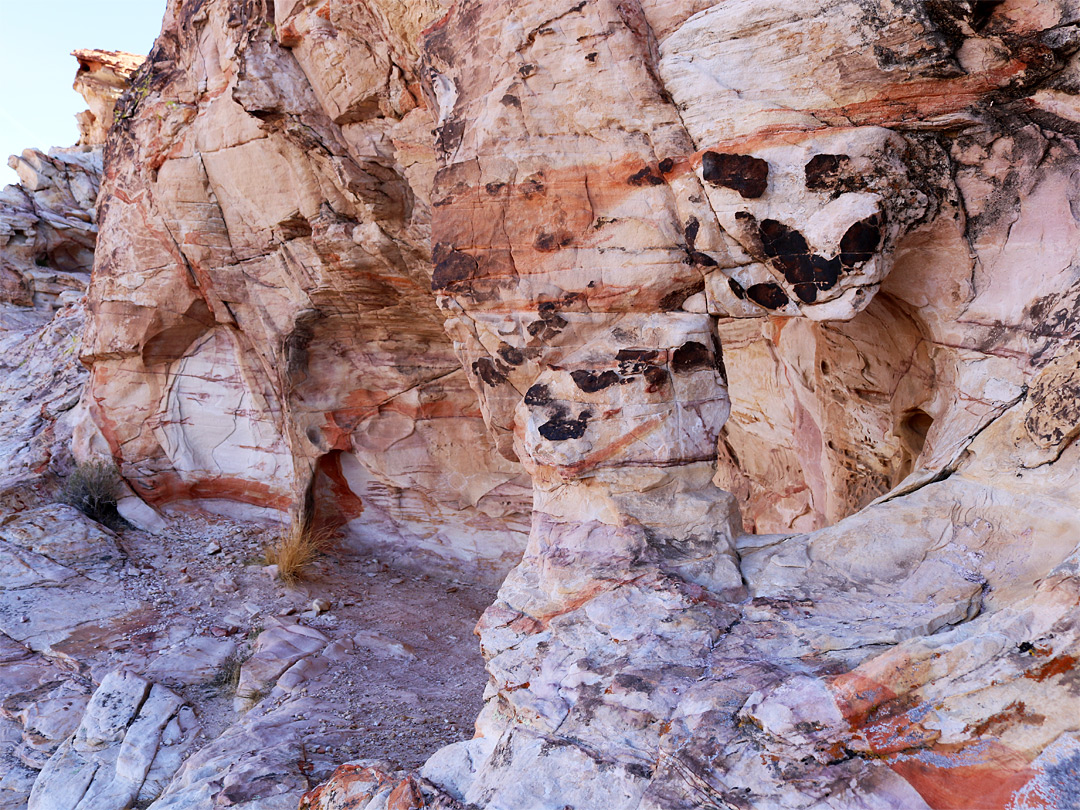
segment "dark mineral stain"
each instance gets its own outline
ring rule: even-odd
[[[638,676],[627,673],[619,673],[614,678],[616,685],[625,689],[646,694],[651,694],[654,690],[654,686]]]
[[[669,157],[659,161],[658,167],[661,173],[668,174],[672,172],[675,165],[675,161]]]
[[[571,376],[578,388],[586,393],[594,393],[616,384],[620,381],[619,375],[610,369],[599,373],[586,370],[576,370],[571,372]]]
[[[502,341],[498,350],[499,355],[509,364],[515,366],[519,366],[525,362],[525,356],[521,350]]]
[[[811,190],[833,190],[839,182],[841,169],[849,162],[849,157],[845,155],[829,154],[819,154],[810,159],[804,166],[806,187]]]
[[[521,103],[519,98],[511,94],[506,94],[501,98],[501,103],[506,106],[513,106],[520,109]]]
[[[714,343],[714,349],[715,367],[723,382],[726,386],[728,383],[728,377],[725,365],[723,359],[721,346],[717,343]]]
[[[551,402],[552,398],[549,388],[545,384],[537,383],[530,387],[526,393],[524,399],[525,404],[532,407],[545,405]]]
[[[518,68],[518,72],[524,79],[532,75],[536,72],[536,66],[532,64],[525,64]]]
[[[542,437],[550,441],[558,441],[581,438],[586,431],[591,412],[583,411],[577,419],[570,419],[562,415],[554,417],[539,427],[538,431]]]
[[[816,301],[818,288],[814,283],[794,283],[793,290],[798,298],[805,303],[812,303]]]
[[[700,266],[710,267],[714,267],[718,266],[717,261],[707,254],[699,251],[692,251],[690,254],[690,258],[693,264]]]
[[[624,349],[617,352],[616,360],[619,364],[619,369],[622,374],[639,374],[645,371],[647,367],[654,365],[659,353],[654,350]]]
[[[585,59],[591,63],[595,63],[598,56],[598,52],[591,52],[585,55]]]
[[[468,254],[458,250],[446,243],[437,243],[433,252],[433,259],[434,267],[431,286],[434,291],[443,289],[455,283],[469,280],[475,277],[478,266],[476,259]]]
[[[759,224],[759,232],[764,252],[768,257],[778,257],[807,254],[809,253],[809,246],[802,234],[798,231],[776,220],[766,219]]]
[[[489,195],[493,196],[499,193],[504,188],[506,184],[502,182],[490,182],[485,185],[485,189]]]
[[[659,309],[666,312],[678,309],[688,297],[704,290],[704,280],[702,279],[689,286],[669,293],[662,298],[659,303]]]
[[[573,243],[572,235],[564,232],[555,234],[544,232],[540,232],[537,236],[534,242],[534,248],[539,251],[544,252],[554,252]]]
[[[437,148],[444,154],[449,154],[455,151],[460,144],[463,137],[465,125],[465,121],[458,119],[451,118],[444,123],[437,131]]]
[[[740,283],[733,278],[728,278],[728,285],[732,292],[738,299],[745,300],[746,296],[746,292]]]
[[[826,290],[831,289],[836,283],[843,269],[841,258],[825,259],[817,254],[810,258],[813,275],[813,280],[817,285],[819,289]]]
[[[766,161],[747,155],[730,154],[707,151],[702,155],[702,174],[705,180],[713,185],[734,189],[747,199],[760,198],[766,189],[769,167]]]
[[[677,373],[683,373],[705,368],[713,368],[713,359],[707,347],[697,341],[690,341],[674,350],[671,361],[671,369]]]
[[[684,232],[687,245],[689,250],[695,250],[696,239],[700,229],[700,224],[696,217],[690,217],[685,225]]]
[[[658,366],[648,366],[644,371],[643,375],[647,384],[646,389],[646,393],[654,393],[662,389],[668,380],[668,374],[666,370]]]
[[[568,321],[558,314],[555,302],[541,302],[538,306],[539,320],[532,322],[526,329],[531,336],[543,339],[550,339],[556,335],[567,325]]]
[[[764,308],[775,310],[783,307],[789,302],[789,298],[776,283],[758,283],[750,286],[746,291],[747,297]]]
[[[840,242],[840,253],[839,258],[844,267],[850,268],[869,260],[880,244],[882,219],[880,213],[855,223],[846,231]]]
[[[542,174],[538,173],[527,177],[520,185],[520,190],[524,197],[530,200],[539,195],[546,195],[546,187],[544,183],[544,178]]]
[[[644,186],[649,185],[656,186],[665,183],[664,179],[654,173],[651,167],[646,166],[628,178],[627,183],[634,186]]]
[[[818,290],[832,289],[843,270],[842,261],[838,258],[828,259],[811,253],[805,238],[800,232],[774,220],[762,220],[758,229],[764,252],[783,273],[787,281],[794,285],[803,285],[795,292],[805,303],[816,299],[817,292],[811,292],[807,285],[814,284]]]
[[[557,323],[560,328],[566,325],[567,322],[558,314],[557,305],[555,301],[545,301],[538,304],[537,309],[539,317],[546,322],[553,323]]]
[[[485,357],[479,359],[472,364],[473,371],[488,385],[493,387],[506,382],[506,375],[500,370],[495,361],[490,358]]]
[[[976,32],[980,32],[986,26],[994,12],[1001,3],[991,0],[981,2],[972,3],[972,14],[971,23],[972,27]]]

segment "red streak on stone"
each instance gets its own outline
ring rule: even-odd
[[[580,461],[572,465],[558,466],[559,471],[572,477],[579,475],[583,472],[594,468],[618,454],[629,445],[660,428],[664,422],[664,417],[656,417],[634,428],[618,440],[587,456]]]
[[[857,672],[849,672],[839,676],[830,684],[837,704],[845,718],[854,730],[861,728],[872,711],[879,706],[897,698],[897,694],[888,687]]]
[[[909,759],[889,763],[891,769],[911,784],[934,810],[1006,810],[1011,806],[1014,795],[1026,785],[1036,774],[1022,755],[993,741],[983,761],[976,764],[966,764],[967,756],[962,752],[955,755],[957,763],[940,766],[916,759]],[[950,754],[936,755],[951,758]],[[1029,800],[1038,800],[1035,795]]]
[[[445,28],[448,24],[451,18],[457,10],[459,1],[455,0],[444,16],[420,32],[422,37],[425,37],[439,29]]]
[[[1069,655],[1062,655],[1048,661],[1034,670],[1029,670],[1023,677],[1040,682],[1052,677],[1063,674],[1073,669],[1077,661],[1076,657]]]
[[[336,508],[343,523],[360,516],[364,510],[362,499],[351,489],[343,473],[341,465],[341,454],[335,451],[320,458],[318,464],[319,470],[325,478],[325,482],[331,501]]]
[[[885,755],[929,747],[941,736],[937,730],[929,731],[913,721],[905,714],[899,714],[863,728],[863,733],[875,754]]]
[[[431,399],[415,404],[384,391],[356,389],[346,397],[345,406],[326,413],[327,425],[325,429],[330,433],[329,439],[333,449],[349,450],[352,442],[342,443],[340,436],[352,433],[364,421],[380,413],[391,412],[403,415],[414,421],[438,419],[481,418],[480,409],[471,407],[463,411],[459,404],[450,399]]]
[[[425,806],[425,802],[415,781],[412,777],[408,777],[392,790],[387,800],[387,810],[419,810]]]
[[[234,477],[224,477],[208,478],[187,482],[174,473],[164,473],[153,478],[154,487],[150,487],[137,480],[130,480],[130,484],[144,500],[154,505],[163,505],[178,501],[207,499],[227,500],[284,511],[292,504],[292,495],[273,490],[265,483]]]
[[[337,412],[328,412],[324,415],[326,420],[322,428],[325,439],[332,450],[343,451],[349,451],[353,449],[352,445],[351,434],[352,427],[347,423],[344,427],[337,422]]]
[[[327,799],[349,802],[343,806],[354,807],[361,807],[373,798],[383,786],[392,781],[391,777],[377,768],[355,764],[346,763],[338,767],[326,782],[301,797],[299,804],[300,810],[308,810],[321,804],[324,793],[328,794]],[[362,793],[356,789],[361,787],[365,788]]]
[[[922,728],[899,704],[892,715],[876,720],[872,716],[888,711],[890,702],[902,701],[891,688],[857,672],[839,675],[831,684],[838,706],[849,723],[854,734],[865,739],[874,754],[882,758],[893,771],[905,779],[934,810],[1007,810],[1015,796],[1037,773],[1030,765],[1030,756],[1007,747],[994,740],[983,738],[966,745],[936,745],[938,732]]]

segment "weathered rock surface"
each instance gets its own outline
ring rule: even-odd
[[[25,150],[21,156],[12,156],[8,163],[20,176],[20,184],[6,186],[0,194],[0,302],[48,310],[56,306],[61,295],[67,292],[82,293],[88,283],[97,231],[95,206],[101,173],[101,149],[53,149],[48,156],[35,149]]]
[[[28,801],[28,810],[50,810],[61,807],[109,810],[124,810],[137,801],[154,800],[176,771],[195,739],[197,725],[192,710],[172,691],[128,672],[116,671],[104,677],[88,703],[76,732],[59,746],[38,775]]]
[[[79,116],[81,134],[77,147],[51,149],[47,155],[36,149],[26,149],[21,156],[10,156],[7,164],[18,173],[20,184],[6,186],[0,194],[0,302],[47,310],[60,305],[64,293],[85,291],[93,261],[97,229],[96,205],[102,170],[101,149],[113,119],[113,108],[143,57],[117,52],[82,50],[74,52],[80,66],[74,86],[92,108]]]
[[[1019,808],[1075,805],[1080,754],[1080,548],[1080,361],[1077,354],[1080,6],[1070,0],[932,3],[838,0],[687,2],[277,2],[170,2],[161,36],[118,107],[108,144],[84,360],[92,368],[76,450],[115,458],[135,493],[153,506],[275,518],[308,513],[386,559],[497,578],[525,551],[478,626],[489,679],[474,738],[440,750],[413,776],[370,749],[303,800],[319,810],[472,806],[497,810],[736,808]],[[360,649],[410,667],[408,641],[327,632],[334,611],[313,610],[310,625],[270,622],[240,673],[242,721],[186,761],[158,801],[171,809],[242,803],[282,808],[332,770],[333,756],[308,757],[302,739],[333,720],[299,685],[336,671],[335,656]],[[0,630],[57,660],[80,660],[42,593],[91,574],[13,540],[2,570],[26,606]],[[176,628],[141,653],[162,679],[192,640]],[[22,757],[27,769],[56,754],[52,739]],[[198,584],[207,599],[232,592],[234,578]],[[96,657],[89,670],[97,681],[116,668]],[[125,617],[140,606],[117,600],[108,606]]]
[[[127,86],[127,79],[143,57],[102,51],[79,51],[80,69],[75,86],[101,118],[95,127],[83,130],[78,147],[50,150],[48,155],[32,148],[8,160],[21,181],[0,191],[0,399],[5,405],[0,411],[0,503],[9,506],[37,504],[58,475],[71,470],[70,440],[80,418],[75,409],[88,374],[79,359],[85,323],[81,300],[89,281],[97,235],[97,203],[102,171],[102,148],[115,101]],[[92,120],[95,114],[88,111],[80,117],[81,124]]]
[[[476,739],[434,757],[410,807],[442,802],[494,808],[605,807],[955,807],[1066,806],[1075,800],[1079,699],[1075,693],[1077,482],[1072,396],[1077,286],[1072,63],[1079,10],[1068,4],[924,7],[920,4],[730,2],[658,8],[650,4],[460,4],[424,35],[440,166],[433,185],[434,288],[495,435],[506,435],[534,479],[536,508],[529,547],[479,628],[491,680]],[[719,485],[738,495],[748,536],[740,537],[734,512],[692,472],[719,432]],[[749,600],[732,604],[722,573],[700,574],[736,546]],[[372,776],[344,769],[312,802],[362,789]],[[680,385],[681,357],[725,373],[709,382]],[[624,365],[630,354],[660,370],[639,392]],[[633,427],[658,414],[645,442]]]
[[[87,438],[87,452],[111,453],[136,493],[155,506],[196,505],[236,514],[279,516],[310,498],[321,521],[339,526],[384,556],[475,569],[495,583],[519,555],[528,526],[530,488],[521,467],[494,452],[481,413],[430,295],[429,188],[433,166],[427,115],[414,71],[417,22],[378,8],[333,11],[370,42],[386,34],[386,49],[368,57],[325,36],[317,49],[281,47],[273,34],[322,28],[330,7],[283,7],[268,16],[261,4],[170,5],[162,35],[117,112],[120,123],[110,137],[98,259],[89,302],[93,313],[82,358],[93,367],[86,401],[101,435]],[[348,90],[352,74],[362,65],[362,85]],[[431,20],[434,8],[423,7],[418,16]],[[348,95],[348,109],[333,106]]]
[[[92,49],[78,49],[72,52],[79,65],[73,87],[87,102],[89,109],[77,115],[80,132],[78,145],[101,145],[105,143],[109,129],[113,123],[116,104],[128,87],[132,76],[145,59],[144,56],[123,52]]]
[[[85,321],[83,306],[77,302],[61,307],[49,321],[33,311],[0,305],[0,401],[4,405],[0,412],[0,508],[7,509],[19,506],[36,505],[49,494],[50,482],[72,469],[71,440],[80,418],[76,409],[88,374],[79,361],[79,349]]]

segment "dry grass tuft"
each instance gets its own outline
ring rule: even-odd
[[[213,678],[210,682],[212,686],[216,687],[224,694],[231,695],[235,694],[239,684],[242,666],[247,657],[234,652],[225,659]]]
[[[330,547],[335,533],[331,530],[313,528],[308,521],[300,517],[293,520],[288,528],[282,531],[276,540],[267,545],[264,553],[267,563],[278,566],[278,576],[286,585],[292,585],[304,578],[307,569],[316,558]]]
[[[117,500],[121,479],[118,471],[111,459],[97,459],[78,465],[75,469],[65,480],[59,498],[63,502],[75,507],[92,519],[111,528],[119,528],[123,522],[117,510]]]

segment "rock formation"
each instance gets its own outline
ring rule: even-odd
[[[78,145],[97,146],[104,144],[113,121],[117,102],[127,89],[133,74],[144,60],[144,56],[123,52],[92,49],[78,49],[72,53],[79,65],[73,87],[87,102],[89,109],[77,115],[80,133]]]
[[[335,43],[329,33],[313,53],[298,45],[290,52],[275,40],[299,25],[324,26],[316,8],[268,16],[260,4],[171,4],[162,35],[119,109],[108,147],[102,222],[84,357],[93,370],[86,401],[101,435],[85,439],[87,446],[115,457],[135,492],[154,506],[195,504],[233,514],[258,515],[312,503],[320,518],[392,556],[475,568],[496,582],[519,554],[528,525],[530,488],[520,467],[496,452],[430,293],[428,188],[434,171],[429,118],[414,78],[407,87],[394,61],[415,62],[416,19],[397,32],[389,12],[355,9],[357,31]],[[378,57],[335,52],[357,38],[382,43]]]
[[[614,0],[486,2],[170,0],[161,36],[118,104],[107,147],[83,361],[90,367],[75,451],[113,457],[135,494],[162,511],[210,510],[245,519],[317,519],[353,544],[405,565],[497,580],[516,562],[477,628],[490,677],[474,738],[438,750],[417,775],[354,761],[303,800],[310,809],[472,807],[502,810],[621,808],[1023,808],[1072,806],[1080,795],[1080,547],[1080,355],[1078,349],[1080,5],[1072,0],[930,3],[876,0]],[[161,805],[178,807],[210,783],[179,775]],[[213,771],[197,754],[188,772]]]
[[[97,113],[85,112],[79,116],[82,133],[77,147],[51,149],[47,155],[33,148],[8,160],[21,181],[0,191],[0,400],[6,404],[0,412],[0,505],[27,505],[50,473],[66,472],[70,465],[70,442],[78,414],[75,410],[87,375],[79,360],[84,313],[80,302],[89,281],[97,235],[97,202],[101,177],[103,146],[115,103],[142,57],[116,52],[86,50],[77,52],[81,66],[74,86]]]

